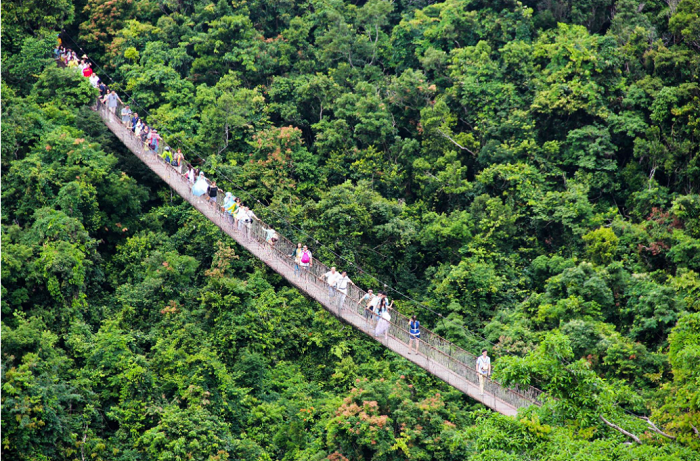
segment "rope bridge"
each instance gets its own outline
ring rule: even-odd
[[[420,354],[409,354],[408,318],[393,310],[387,340],[374,337],[374,326],[366,320],[364,307],[356,303],[366,294],[363,290],[348,283],[348,292],[341,306],[339,292],[332,298],[328,291],[328,285],[318,278],[330,269],[315,259],[306,276],[295,275],[291,255],[296,247],[294,243],[280,235],[277,243],[272,247],[266,243],[265,223],[253,220],[247,235],[236,230],[230,215],[222,211],[223,198],[221,194],[217,194],[217,204],[210,203],[207,195],[199,197],[192,195],[191,186],[184,174],[191,166],[184,161],[180,167],[173,167],[150,149],[104,105],[98,102],[94,108],[107,126],[120,140],[123,144],[176,192],[235,241],[278,273],[298,289],[317,301],[334,316],[381,343],[385,346],[453,387],[497,412],[510,416],[516,415],[518,409],[534,404],[538,405],[542,391],[533,387],[524,388],[506,387],[494,380],[486,378],[483,395],[480,391],[475,363],[477,357],[421,326]],[[121,106],[115,112],[119,115]]]

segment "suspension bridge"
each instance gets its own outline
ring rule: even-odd
[[[266,242],[265,223],[254,220],[248,233],[239,232],[228,215],[222,211],[223,197],[218,193],[216,205],[210,202],[206,196],[198,197],[192,194],[190,185],[184,173],[191,166],[186,163],[179,168],[172,166],[151,150],[105,106],[98,102],[94,108],[107,126],[127,148],[178,194],[241,246],[282,276],[289,283],[322,305],[328,312],[441,380],[491,409],[505,415],[515,416],[519,408],[540,404],[541,391],[533,387],[521,388],[504,386],[494,380],[487,378],[482,395],[480,391],[475,355],[457,346],[422,326],[419,354],[409,354],[408,318],[392,309],[392,318],[387,339],[374,337],[374,325],[366,320],[364,307],[357,303],[366,293],[354,285],[348,285],[348,294],[342,305],[338,305],[339,296],[331,297],[328,291],[328,285],[318,278],[330,269],[316,259],[306,278],[294,273],[291,254],[296,245],[281,235],[273,249]],[[120,113],[121,106],[115,112]]]

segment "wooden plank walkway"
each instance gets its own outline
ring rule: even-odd
[[[304,278],[295,275],[288,253],[292,251],[284,251],[279,242],[276,250],[270,250],[259,230],[252,229],[249,237],[234,228],[229,219],[218,207],[201,198],[194,196],[185,177],[154,153],[144,147],[139,139],[102,105],[98,105],[96,109],[107,126],[127,147],[178,194],[235,241],[278,273],[298,289],[317,301],[334,316],[353,327],[467,395],[499,413],[510,416],[516,415],[518,408],[537,403],[538,390],[536,394],[503,387],[495,381],[487,380],[484,394],[480,394],[474,363],[466,363],[475,357],[437,336],[441,340],[439,345],[427,339],[421,343],[420,354],[408,354],[406,325],[397,325],[393,319],[388,339],[374,337],[372,324],[368,325],[361,309],[355,304],[360,295],[349,293],[342,308],[337,307],[338,295],[330,297],[326,284],[317,281],[316,277]],[[421,337],[429,336],[431,332],[421,327]],[[464,359],[460,361],[454,358],[460,353]],[[391,317],[400,318],[395,312]]]

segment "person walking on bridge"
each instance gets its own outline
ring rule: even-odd
[[[313,267],[313,257],[311,252],[304,244],[302,251],[300,261],[300,266],[305,280],[308,276],[308,273],[311,267]]]
[[[234,214],[234,226],[236,231],[242,232],[244,227],[245,212],[245,208],[243,204],[240,204],[234,211],[233,216]]]
[[[161,155],[161,159],[162,157],[164,161],[169,164],[172,164],[172,152],[170,146],[165,146],[163,153]]]
[[[191,187],[194,185],[197,178],[197,170],[196,168],[191,166],[188,171],[187,175],[187,179],[190,186]]]
[[[192,187],[192,194],[197,197],[201,197],[206,193],[208,188],[208,184],[204,172],[200,171],[197,179],[195,183]]]
[[[129,105],[125,105],[121,110],[121,117],[122,123],[128,127],[128,128],[132,128],[129,125],[131,117],[130,117],[132,112]]]
[[[379,295],[380,301],[377,307],[376,311],[377,315],[380,315],[387,311],[393,307],[393,301],[390,302],[390,301],[386,293],[382,292]]]
[[[98,89],[100,93],[100,97],[103,99],[108,92],[108,89],[104,82],[100,81],[98,85]]]
[[[116,110],[119,103],[123,103],[114,90],[113,90],[103,99],[103,103],[107,104],[108,109],[111,113],[116,115]]]
[[[390,328],[391,317],[389,312],[386,310],[379,315],[379,319],[376,326],[375,331],[375,337],[381,337],[383,334],[385,342],[388,341],[388,332]]]
[[[301,242],[296,247],[289,256],[293,259],[293,268],[295,276],[299,277],[301,272],[301,268],[300,268],[302,253],[303,251]]]
[[[184,157],[182,153],[180,148],[178,148],[174,155],[173,159],[171,163],[176,169],[177,170],[179,174],[183,174],[182,171],[184,159]]]
[[[336,289],[340,295],[338,299],[337,306],[340,311],[344,308],[344,303],[348,293],[348,286],[353,284],[352,280],[347,276],[347,272],[343,271],[340,276],[337,280]]]
[[[229,224],[233,224],[233,217],[232,213],[235,206],[235,201],[236,197],[230,192],[226,192],[223,204],[222,209],[225,213],[225,215]]]
[[[265,241],[267,244],[266,248],[268,253],[272,253],[275,245],[279,239],[279,235],[277,233],[271,226],[266,229],[262,229],[265,234]]]
[[[412,354],[412,346],[415,342],[415,354],[419,353],[418,349],[419,345],[420,335],[420,323],[414,314],[409,322],[409,350],[408,354]]]
[[[208,185],[207,190],[207,199],[209,203],[216,207],[217,205],[218,186],[217,186],[215,181],[213,181]]]
[[[159,152],[158,151],[159,142],[161,138],[156,129],[151,129],[151,130],[148,136],[149,146],[150,149],[155,153]]]
[[[377,298],[374,294],[372,289],[369,289],[367,293],[356,303],[361,306],[363,302],[366,302],[364,308],[364,314],[366,321],[365,327],[369,322],[372,318],[372,313],[374,308],[373,301]]]
[[[484,388],[486,379],[491,376],[491,360],[488,354],[486,349],[482,349],[482,355],[477,358],[476,365],[476,369],[479,377],[480,393],[482,395],[484,395]]]
[[[379,312],[380,306],[382,302],[382,293],[378,291],[377,295],[372,297],[369,301],[367,305],[367,311],[369,320],[373,328],[376,324],[376,323],[379,318]]]
[[[233,231],[237,231],[239,224],[238,218],[243,205],[242,204],[240,197],[235,197],[234,199],[234,203],[231,209],[231,213],[233,218]]]
[[[243,223],[243,229],[245,238],[249,240],[253,219],[260,221],[260,220],[250,208],[246,206],[243,206],[241,212],[238,214],[239,218],[239,231],[240,229],[240,223]]]
[[[340,278],[340,274],[337,272],[335,267],[331,267],[330,271],[322,275],[319,279],[325,279],[328,286],[328,292],[329,298],[333,298],[335,295],[338,279]]]

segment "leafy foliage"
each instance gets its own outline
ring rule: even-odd
[[[9,459],[393,460],[698,459],[699,442],[700,180],[699,0],[637,2],[629,0],[542,1],[478,0],[345,2],[338,0],[201,2],[197,1],[59,0],[2,3],[2,38],[2,454]],[[89,108],[98,92],[78,72],[53,65],[51,58],[58,30],[67,29],[111,77],[122,99],[136,101],[142,117],[226,190],[231,190],[282,234],[310,245],[316,256],[349,272],[355,284],[379,290],[385,282],[425,305],[391,294],[398,309],[468,350],[490,349],[496,377],[510,384],[543,387],[543,405],[522,410],[515,419],[493,414],[425,372],[345,327],[236,246],[129,154]]]

